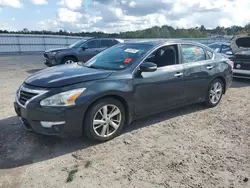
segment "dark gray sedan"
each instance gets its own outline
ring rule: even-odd
[[[102,141],[106,141],[112,139],[120,133],[125,125],[129,124],[131,121],[148,115],[194,103],[204,103],[210,107],[214,107],[219,104],[222,97],[226,92],[232,81],[232,61],[215,52],[209,48],[201,44],[177,40],[175,41],[163,41],[128,43],[118,44],[100,53],[91,59],[86,63],[76,63],[69,65],[64,65],[43,70],[27,78],[17,91],[15,106],[16,113],[21,118],[25,128],[29,131],[47,135],[79,135],[84,134],[91,139]]]

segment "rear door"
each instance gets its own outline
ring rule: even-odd
[[[186,82],[185,89],[185,98],[186,102],[191,102],[200,100],[206,95],[209,84],[212,78],[215,73],[215,65],[213,60],[213,52],[210,59],[207,54],[205,50],[202,46],[191,44],[183,44],[181,45],[182,57],[182,61],[185,71],[184,77]]]

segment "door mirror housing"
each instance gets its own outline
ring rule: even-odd
[[[141,72],[153,72],[157,70],[157,65],[155,63],[149,62],[144,62],[139,66],[141,67],[139,67]]]
[[[89,48],[85,46],[83,46],[81,47],[84,52],[85,50]]]

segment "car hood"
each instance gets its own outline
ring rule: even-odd
[[[66,50],[69,48],[67,47],[63,47],[61,48],[49,49],[45,51],[45,53],[57,51],[61,51]]]
[[[44,70],[38,72],[28,77],[25,81],[26,84],[39,87],[51,88],[56,87],[60,87],[68,85],[73,84],[89,81],[97,80],[100,79],[104,79],[110,76],[110,74],[115,71],[98,69],[94,69],[82,66],[75,63],[76,64],[68,65],[61,65],[56,67],[48,68]]]
[[[237,37],[233,37],[231,40],[230,45],[232,49],[234,54],[235,54],[241,51],[250,50],[250,36],[235,36]]]

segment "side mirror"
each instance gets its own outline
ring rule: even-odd
[[[153,72],[157,70],[157,65],[155,63],[149,62],[145,62],[141,64],[140,67],[140,71],[143,72]]]
[[[88,49],[86,46],[84,46],[82,47],[81,47],[84,52],[87,48]]]
[[[224,54],[228,55],[232,55],[234,54],[230,51],[228,51]]]

